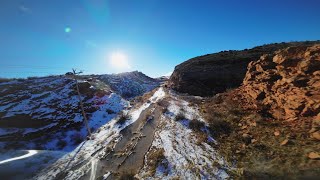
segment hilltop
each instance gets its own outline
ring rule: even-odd
[[[64,150],[69,151],[73,149],[86,138],[87,133],[83,123],[83,118],[79,107],[79,103],[74,79],[69,76],[52,76],[48,77],[39,77],[15,80],[0,83],[1,92],[0,107],[0,145],[3,150],[13,149]],[[142,73],[136,71],[127,73],[108,75],[90,75],[78,76],[77,79],[84,103],[84,107],[89,119],[90,128],[94,131],[101,126],[115,117],[124,109],[130,107],[129,100],[146,92],[150,91],[160,85],[160,81],[148,77]]]
[[[255,47],[251,49],[223,51],[196,57],[188,60],[176,66],[173,73],[170,78],[170,87],[180,92],[187,93],[191,95],[210,96],[224,91],[231,88],[239,87],[243,80],[247,71],[248,64],[252,61],[256,61],[264,54],[268,54],[287,47],[294,46],[302,46],[320,43],[320,41],[307,41],[303,42],[275,43]]]

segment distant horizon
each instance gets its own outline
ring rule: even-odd
[[[166,76],[170,76],[173,72],[173,71],[165,73],[165,74],[158,76],[154,76],[154,77],[143,72],[143,71],[136,69],[137,70],[132,70],[120,72],[107,73],[109,72],[103,73],[87,73],[84,71],[80,69],[75,68],[70,68],[70,71],[67,71],[64,73],[50,74],[46,74],[37,76],[30,75],[32,76],[26,76],[26,74],[23,74],[23,76],[14,76],[10,77],[0,76],[0,78],[9,79],[20,79],[20,78],[24,79],[36,77],[40,77],[55,76],[65,75],[67,72],[71,72],[73,70],[71,69],[75,69],[79,71],[83,71],[84,72],[80,75],[98,75],[113,74],[117,74],[134,72],[136,71],[141,72],[149,77],[153,78],[157,78]],[[236,51],[240,51],[246,49],[250,49],[261,46],[265,45],[269,45],[282,43],[301,42],[311,42],[320,41],[320,39],[318,40],[312,40],[294,41],[278,42],[274,42],[265,44],[257,45],[255,46],[242,49],[228,49],[210,53],[208,54],[213,54],[218,53],[224,51],[231,51],[235,50]],[[207,54],[201,54],[203,55],[198,55],[194,57],[191,57],[185,60],[186,61],[193,58],[205,55]],[[19,67],[20,66],[25,66],[23,65],[7,65],[10,66],[15,66]],[[40,66],[32,66],[35,67],[41,68],[42,67]],[[176,64],[173,68],[174,71]],[[181,63],[184,62],[183,60]],[[43,67],[42,68],[46,68],[44,67]]]
[[[4,25],[0,31],[1,42],[0,47],[0,77],[17,77],[40,76],[51,74],[63,74],[74,68],[82,70],[87,74],[108,74],[138,70],[151,77],[159,77],[173,71],[175,66],[194,57],[227,50],[240,50],[265,44],[296,41],[312,41],[320,39],[319,7],[320,3],[313,0],[273,0],[267,1],[245,0],[229,0],[225,1],[217,0],[202,0],[198,1],[180,0],[141,0],[137,1],[117,0],[77,0],[61,1],[37,0],[30,1],[24,0],[0,1],[0,23]]]

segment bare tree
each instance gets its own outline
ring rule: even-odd
[[[76,75],[77,76],[79,74],[83,73],[82,71],[76,72],[76,69],[72,69],[73,73],[73,77],[76,83],[77,92],[78,94],[78,98],[80,103],[80,107],[82,112],[83,118],[84,116],[84,121],[88,132],[88,136],[91,137],[91,132],[90,128],[88,124],[88,120],[84,109],[83,102],[81,98],[81,96],[78,83]]]

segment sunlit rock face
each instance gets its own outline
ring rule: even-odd
[[[176,66],[174,71],[170,78],[170,86],[177,91],[194,95],[207,96],[226,91],[226,89],[238,87],[241,85],[246,73],[248,64],[252,61],[257,61],[261,55],[271,53],[277,50],[292,46],[299,46],[307,44],[312,44],[319,43],[319,41],[315,42],[303,42],[285,43],[281,43],[259,46],[251,49],[239,51],[224,51],[217,53],[196,57],[184,62],[177,66]]]
[[[268,110],[274,118],[281,119],[296,119],[300,117],[315,117],[320,111],[320,44],[312,46],[308,46],[292,47],[281,50],[274,53],[262,56],[258,61],[250,63],[243,84],[243,88],[247,96],[262,103]]]

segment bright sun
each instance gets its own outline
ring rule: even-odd
[[[125,54],[118,52],[114,52],[116,53],[112,53],[110,57],[110,63],[112,67],[119,69],[130,69],[130,66],[128,62],[127,56]]]

